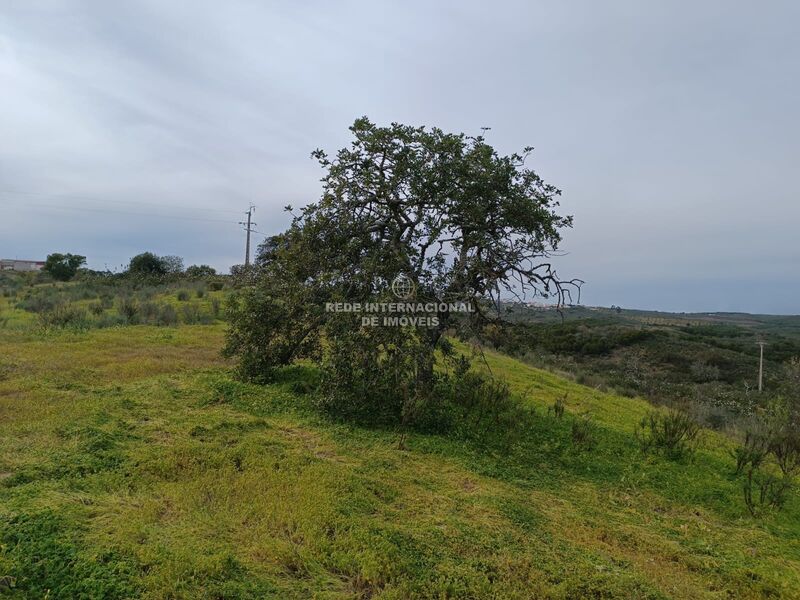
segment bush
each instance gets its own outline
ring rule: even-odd
[[[43,291],[29,292],[22,300],[18,301],[16,307],[29,312],[40,313],[53,310],[59,304],[59,300],[54,292],[47,292]]]
[[[487,441],[493,439],[507,445],[511,444],[520,431],[519,425],[528,419],[529,413],[518,399],[513,396],[507,383],[470,369],[470,362],[465,356],[448,360],[453,368],[452,372],[439,374],[432,397],[419,408],[418,414],[414,415],[413,425],[418,429],[443,433],[454,432],[462,436]]]
[[[157,324],[161,326],[173,326],[178,324],[178,315],[174,307],[170,304],[165,304],[161,306],[157,319]]]
[[[742,473],[748,465],[758,467],[765,459],[769,450],[769,439],[764,435],[747,430],[744,443],[733,450],[732,454],[736,462],[736,468],[735,472],[737,475]]]
[[[182,306],[181,309],[181,313],[182,319],[185,324],[198,324],[211,322],[209,316],[202,313],[199,306],[193,302]]]
[[[56,305],[53,309],[39,313],[39,324],[46,328],[65,328],[84,329],[88,328],[89,324],[86,311],[79,307],[68,304]]]
[[[104,313],[104,308],[100,301],[96,302],[93,302],[88,305],[88,309],[93,315],[98,316]]]
[[[800,434],[789,426],[787,426],[773,434],[769,443],[769,450],[773,456],[784,477],[789,478],[793,477],[800,468]]]
[[[156,320],[158,316],[159,312],[159,305],[155,303],[151,302],[143,302],[140,306],[140,312],[142,317],[145,322],[151,322]]]
[[[211,298],[211,306],[212,314],[214,318],[218,318],[220,314],[221,304],[220,300],[217,298]]]
[[[189,291],[184,289],[182,289],[178,291],[176,296],[178,301],[184,302],[189,300]]]
[[[747,470],[743,488],[744,502],[752,516],[757,516],[766,508],[781,509],[785,503],[792,484],[791,479],[787,477],[779,477],[772,473],[766,472],[758,467],[761,465],[750,465]]]
[[[139,306],[135,299],[123,297],[124,298],[120,298],[118,308],[119,312],[125,319],[128,324],[134,324],[138,322]]]
[[[196,290],[196,297],[202,299],[205,295],[206,291],[204,287],[198,287]]]
[[[695,450],[700,428],[696,421],[686,412],[678,409],[671,409],[664,411],[653,410],[641,420],[635,434],[643,450],[657,450],[661,451],[670,458],[678,458],[689,455]]]

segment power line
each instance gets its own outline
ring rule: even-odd
[[[239,222],[220,219],[216,219],[199,217],[168,215],[157,213],[152,213],[125,211],[110,209],[92,208],[84,207],[64,206],[34,203],[35,204],[26,204],[26,207],[46,208],[60,210],[75,210],[79,211],[130,215],[135,216],[156,217],[161,218],[210,222],[216,222],[232,224],[239,224]]]
[[[94,202],[122,204],[145,205],[173,208],[180,210],[191,210],[209,212],[217,212],[234,213],[239,214],[239,210],[198,207],[184,205],[166,204],[162,202],[151,202],[135,200],[125,200],[101,198],[68,194],[60,194],[24,191],[18,190],[0,189],[0,193],[30,196],[48,197],[55,199],[59,198],[80,200]]]

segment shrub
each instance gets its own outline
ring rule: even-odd
[[[769,449],[769,439],[764,435],[747,430],[744,442],[741,446],[736,447],[732,452],[733,456],[736,461],[736,475],[741,474],[748,465],[758,467],[766,457]]]
[[[768,445],[769,449],[782,473],[787,478],[793,477],[800,467],[800,434],[790,426],[786,426],[772,435]]]
[[[212,315],[216,318],[218,318],[220,314],[221,304],[219,298],[211,298],[211,305]]]
[[[157,324],[161,326],[173,326],[178,324],[178,315],[174,307],[170,304],[165,304],[161,306],[157,319]]]
[[[151,322],[157,319],[159,312],[159,305],[155,303],[151,302],[143,302],[140,306],[140,312],[143,319],[147,322]]]
[[[197,298],[203,298],[205,295],[206,291],[204,287],[198,287],[196,290],[196,294]]]
[[[83,329],[88,328],[89,325],[85,309],[68,304],[56,305],[53,309],[39,313],[39,321],[42,326],[46,328],[68,328]]]
[[[695,449],[701,427],[686,411],[674,409],[664,411],[653,410],[641,420],[635,434],[643,450],[659,450],[669,457],[678,458],[691,454]]]
[[[720,378],[720,370],[718,366],[710,365],[703,361],[697,360],[690,366],[690,373],[694,381],[699,383],[715,381]]]
[[[98,316],[104,313],[104,308],[100,301],[96,302],[93,302],[88,305],[88,309],[93,315]]]
[[[193,324],[206,323],[210,322],[210,318],[201,312],[199,305],[193,303],[189,303],[181,306],[182,319],[185,324]]]
[[[138,322],[139,306],[135,299],[127,297],[120,298],[118,308],[119,312],[125,319],[128,324],[134,324]]]
[[[507,445],[517,438],[520,430],[519,425],[528,419],[529,412],[511,393],[507,383],[470,369],[470,363],[465,357],[461,356],[450,361],[454,367],[453,372],[438,374],[433,396],[420,406],[413,423],[418,429],[442,432],[454,431],[463,436],[487,441],[493,438]]]
[[[785,503],[791,486],[791,479],[787,477],[778,477],[772,473],[765,472],[756,465],[751,464],[747,470],[743,491],[745,504],[752,516],[757,516],[766,508],[781,509]]]
[[[29,292],[22,300],[17,302],[17,307],[29,312],[40,313],[47,311],[52,311],[59,303],[55,293],[41,290],[37,292]]]
[[[176,296],[178,301],[184,302],[189,300],[189,291],[184,289],[182,289],[177,292],[177,296]]]

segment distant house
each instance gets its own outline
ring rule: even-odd
[[[13,271],[28,272],[39,271],[44,267],[45,263],[44,261],[23,260],[13,259],[0,259],[0,270],[5,271]]]

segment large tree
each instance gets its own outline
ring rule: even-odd
[[[580,281],[560,279],[549,258],[561,242],[561,230],[572,225],[572,218],[556,213],[558,192],[524,164],[532,148],[503,157],[481,137],[446,133],[439,129],[394,124],[382,128],[361,117],[350,127],[354,140],[333,157],[318,149],[313,154],[324,170],[322,199],[303,208],[294,218],[289,231],[262,244],[251,277],[233,299],[227,353],[240,356],[243,374],[255,377],[268,375],[270,368],[310,353],[320,357],[334,396],[353,389],[355,397],[384,399],[396,395],[398,410],[406,410],[411,398],[428,398],[433,387],[435,350],[457,316],[440,311],[437,325],[422,328],[362,327],[357,315],[324,312],[324,302],[366,302],[392,298],[391,283],[401,273],[412,279],[416,301],[470,302],[476,309],[469,320],[484,321],[495,318],[488,308],[503,295],[540,295],[562,304]]]

